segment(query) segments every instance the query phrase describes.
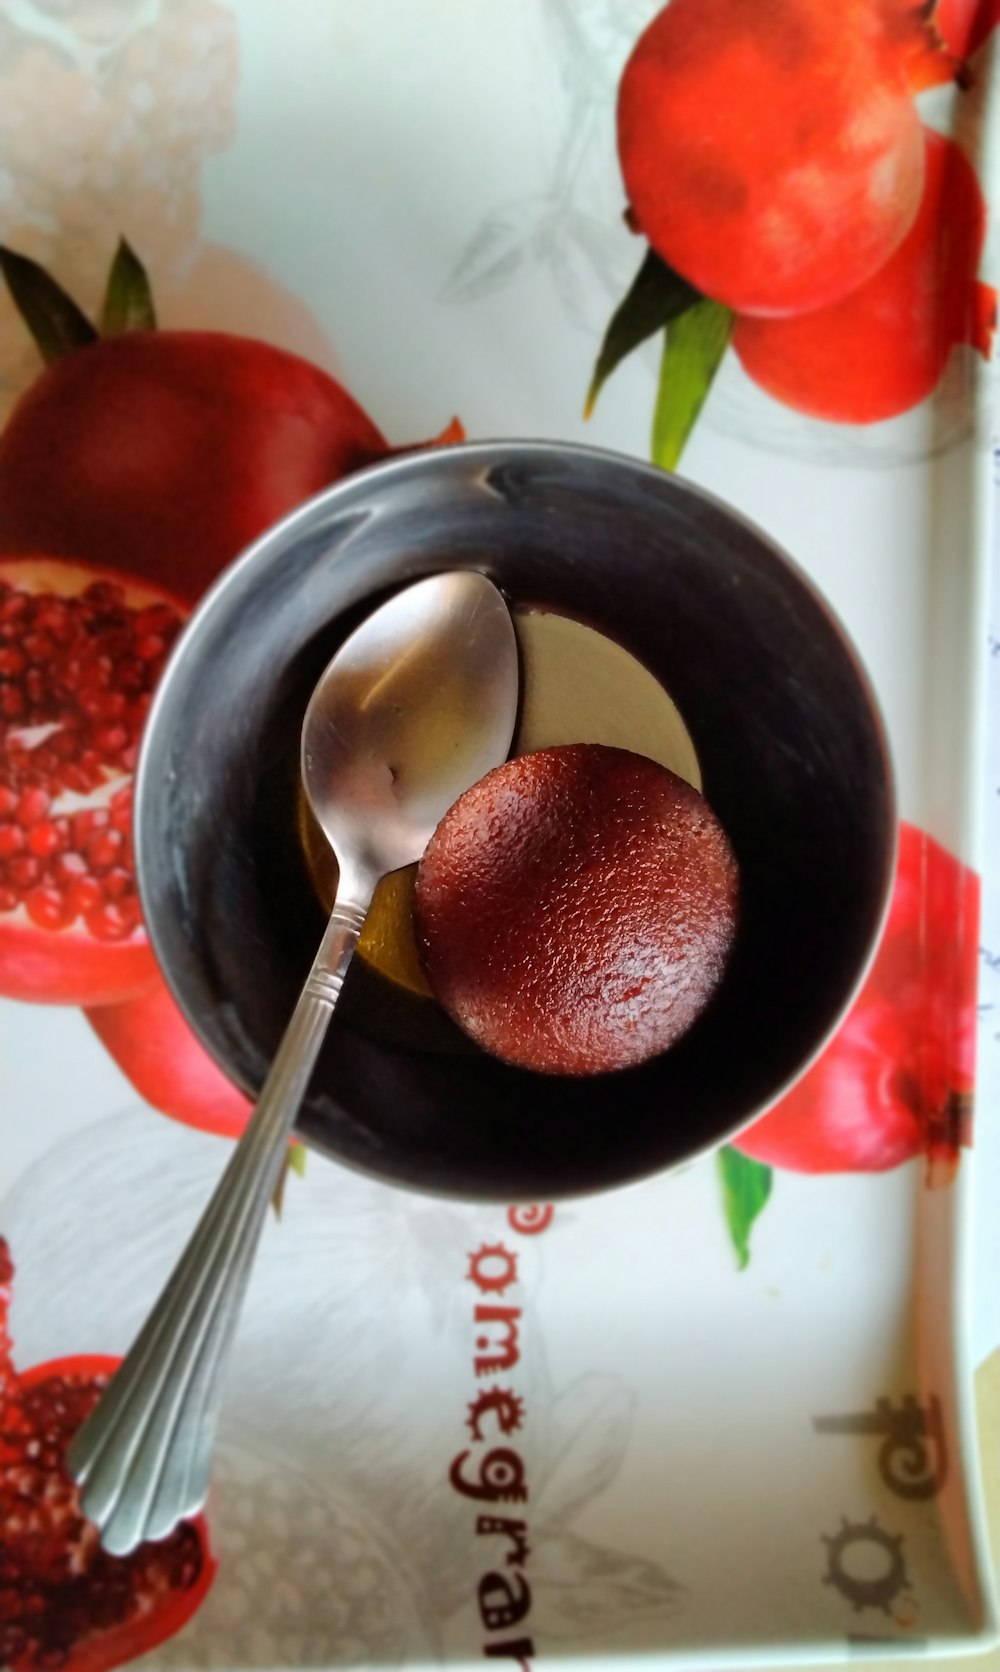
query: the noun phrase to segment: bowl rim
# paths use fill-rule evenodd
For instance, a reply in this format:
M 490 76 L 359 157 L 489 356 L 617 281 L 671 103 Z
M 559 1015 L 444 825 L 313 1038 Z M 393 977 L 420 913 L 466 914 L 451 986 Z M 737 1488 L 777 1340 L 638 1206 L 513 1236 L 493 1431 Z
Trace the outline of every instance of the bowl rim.
M 630 1188 L 680 1169 L 732 1143 L 785 1097 L 827 1050 L 853 1007 L 877 956 L 890 910 L 898 856 L 900 820 L 896 774 L 884 713 L 866 666 L 853 639 L 828 598 L 798 560 L 754 520 L 712 492 L 623 451 L 573 441 L 499 437 L 394 452 L 324 488 L 266 529 L 225 566 L 195 605 L 170 654 L 146 717 L 134 779 L 133 808 L 134 870 L 145 930 L 160 972 L 180 1010 L 201 1045 L 229 1079 L 254 1101 L 254 1092 L 232 1074 L 231 1067 L 210 1044 L 173 976 L 157 914 L 147 909 L 147 850 L 153 846 L 147 809 L 156 801 L 149 791 L 156 740 L 192 651 L 203 636 L 204 628 L 247 575 L 310 536 L 338 505 L 385 483 L 447 469 L 452 464 L 490 465 L 551 460 L 629 471 L 658 491 L 664 486 L 714 511 L 749 534 L 812 601 L 846 658 L 865 702 L 885 786 L 887 831 L 877 909 L 865 950 L 842 1002 L 818 1043 L 766 1100 L 720 1136 L 636 1177 L 574 1190 L 565 1196 L 550 1191 L 553 1200 L 571 1200 Z M 501 1200 L 399 1180 L 365 1167 L 306 1137 L 295 1127 L 298 1137 L 340 1164 L 390 1186 L 441 1199 Z

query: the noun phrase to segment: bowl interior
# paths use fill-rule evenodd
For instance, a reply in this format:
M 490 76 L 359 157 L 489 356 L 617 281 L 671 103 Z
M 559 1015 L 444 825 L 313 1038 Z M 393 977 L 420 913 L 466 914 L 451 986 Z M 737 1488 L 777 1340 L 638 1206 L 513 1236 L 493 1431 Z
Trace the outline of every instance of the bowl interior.
M 267 536 L 226 575 L 197 613 L 169 668 L 147 729 L 137 789 L 137 856 L 142 897 L 155 948 L 179 1002 L 209 1050 L 247 1091 L 258 1090 L 317 946 L 324 920 L 307 875 L 295 822 L 298 733 L 313 683 L 338 643 L 386 592 L 438 568 L 477 567 L 516 600 L 559 608 L 617 639 L 659 678 L 680 708 L 701 762 L 706 796 L 727 829 L 741 865 L 742 919 L 736 948 L 720 991 L 693 1029 L 669 1052 L 636 1070 L 586 1079 L 540 1076 L 508 1067 L 474 1049 L 450 1056 L 389 1044 L 355 1025 L 363 984 L 335 1018 L 299 1122 L 303 1135 L 347 1163 L 415 1188 L 502 1200 L 547 1200 L 627 1182 L 687 1158 L 731 1135 L 782 1090 L 826 1039 L 854 989 L 880 923 L 893 860 L 894 814 L 884 735 L 851 646 L 813 589 L 756 528 L 672 478 L 626 459 L 570 448 L 500 444 L 465 447 L 394 462 L 337 487 Z

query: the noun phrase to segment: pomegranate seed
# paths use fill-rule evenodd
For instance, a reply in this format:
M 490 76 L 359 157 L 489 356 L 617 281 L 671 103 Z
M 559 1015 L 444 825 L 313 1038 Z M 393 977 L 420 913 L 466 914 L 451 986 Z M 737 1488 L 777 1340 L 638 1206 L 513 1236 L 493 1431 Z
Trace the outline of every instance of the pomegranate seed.
M 139 639 L 136 644 L 135 651 L 138 658 L 142 661 L 148 663 L 156 660 L 162 656 L 166 649 L 166 641 L 158 634 L 149 634 Z
M 22 891 L 32 887 L 40 880 L 42 869 L 40 861 L 32 856 L 23 853 L 9 860 L 7 868 L 8 881 Z
M 0 717 L 7 719 L 16 719 L 22 716 L 26 706 L 24 694 L 18 686 L 8 684 L 0 685 Z
M 0 785 L 0 821 L 10 818 L 16 807 L 18 798 L 15 792 L 6 785 Z M 115 804 L 115 797 L 111 805 Z
M 77 764 L 69 761 L 65 766 L 62 773 L 62 781 L 65 788 L 84 795 L 92 787 L 90 775 L 80 770 Z
M 88 660 L 81 675 L 80 688 L 88 690 L 105 690 L 111 685 L 115 665 L 110 657 L 103 655 Z M 118 684 L 123 688 L 119 678 Z
M 139 751 L 137 744 L 133 743 L 127 749 L 123 750 L 120 759 L 121 766 L 128 772 L 134 772 L 137 764 Z
M 104 781 L 101 757 L 92 749 L 83 752 L 76 764 L 82 774 L 86 777 L 88 789 L 97 789 Z
M 61 885 L 68 885 L 87 875 L 87 865 L 82 855 L 76 852 L 65 852 L 58 855 L 52 867 L 52 874 L 55 880 Z
M 29 661 L 35 664 L 48 664 L 52 661 L 56 651 L 56 646 L 53 640 L 47 635 L 34 632 L 25 636 L 21 642 L 23 650 Z
M 14 910 L 20 902 L 20 897 L 14 889 L 4 886 L 0 886 L 0 912 L 8 912 Z
M 90 583 L 82 595 L 87 602 L 116 608 L 121 608 L 125 603 L 125 596 L 124 589 L 121 585 L 104 580 Z
M 28 608 L 28 600 L 24 594 L 15 592 L 0 605 L 0 620 L 7 622 L 18 622 Z
M 117 810 L 123 807 L 131 809 L 132 799 L 132 784 L 125 784 L 114 792 L 110 799 L 110 807 Z
M 56 596 L 47 596 L 41 602 L 41 606 L 36 614 L 35 624 L 38 629 L 49 634 L 60 643 L 67 644 L 75 635 L 75 623 L 69 607 L 62 599 Z
M 24 679 L 24 687 L 30 703 L 37 708 L 43 703 L 46 697 L 49 678 L 49 671 L 33 666 L 28 669 Z
M 86 918 L 87 914 L 102 903 L 103 897 L 100 885 L 97 880 L 89 875 L 82 875 L 74 880 L 68 887 L 67 898 L 73 909 L 74 915 Z
M 86 914 L 86 925 L 90 933 L 99 940 L 116 941 L 128 938 L 139 925 L 138 903 L 134 899 L 115 902 L 108 902 L 94 908 Z
M 135 615 L 134 628 L 137 636 L 144 636 L 148 634 L 161 634 L 179 626 L 179 616 L 171 606 L 164 604 L 155 604 L 139 610 Z
M 97 712 L 93 717 L 101 721 L 110 722 L 122 719 L 127 711 L 127 699 L 120 691 L 111 691 L 100 694 L 97 698 Z
M 50 887 L 41 887 L 32 890 L 26 897 L 25 904 L 29 917 L 40 927 L 51 930 L 58 930 L 67 927 L 73 920 L 73 914 L 69 905 L 57 889 Z
M 108 810 L 103 808 L 88 808 L 71 815 L 71 829 L 74 847 L 83 850 L 89 837 L 94 831 L 108 827 L 110 816 Z
M 58 853 L 65 844 L 66 839 L 53 822 L 47 821 L 35 825 L 30 831 L 27 842 L 28 851 L 40 859 L 49 858 Z
M 13 646 L 6 646 L 0 652 L 0 677 L 9 678 L 15 678 L 23 672 L 26 665 L 25 657 L 20 650 Z
M 94 833 L 88 840 L 85 851 L 88 863 L 92 871 L 98 874 L 109 870 L 119 862 L 123 845 L 123 835 L 114 829 L 107 829 Z
M 106 725 L 97 729 L 93 738 L 95 749 L 106 756 L 115 757 L 129 744 L 129 735 L 127 729 L 120 725 Z
M 32 788 L 24 791 L 19 800 L 15 815 L 19 824 L 26 828 L 39 822 L 47 816 L 50 805 L 50 796 L 42 788 Z
M 22 851 L 25 844 L 25 837 L 23 829 L 18 824 L 6 824 L 0 827 L 0 859 L 8 858 Z
M 132 892 L 132 877 L 128 870 L 118 867 L 107 873 L 102 879 L 102 892 L 105 899 L 110 900 L 120 900 Z
M 146 687 L 147 671 L 141 662 L 132 658 L 125 658 L 119 664 L 115 683 L 118 689 L 127 692 L 133 693 L 142 691 Z
M 52 734 L 48 740 L 48 749 L 60 763 L 74 759 L 79 750 L 79 738 L 65 725 L 64 728 Z
M 111 814 L 111 827 L 126 836 L 130 833 L 132 820 L 131 805 L 112 807 Z

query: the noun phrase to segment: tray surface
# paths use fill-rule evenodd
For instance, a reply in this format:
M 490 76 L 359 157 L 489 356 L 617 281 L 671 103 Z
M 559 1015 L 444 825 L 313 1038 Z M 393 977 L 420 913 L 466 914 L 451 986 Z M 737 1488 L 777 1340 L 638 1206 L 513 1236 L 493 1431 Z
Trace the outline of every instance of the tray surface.
M 712 1667 L 984 1651 L 997 1632 L 975 1431 L 972 1373 L 1000 1349 L 1000 876 L 987 862 L 1000 841 L 1000 618 L 988 598 L 995 370 L 984 362 L 984 286 L 1000 283 L 998 223 L 969 197 L 968 169 L 995 212 L 999 163 L 995 8 L 939 4 L 939 34 L 966 63 L 959 86 L 926 41 L 885 75 L 893 122 L 931 128 L 908 156 L 952 158 L 931 247 L 983 246 L 963 268 L 960 341 L 916 399 L 880 334 L 866 353 L 848 312 L 832 322 L 856 419 L 886 366 L 889 414 L 869 423 L 810 416 L 835 381 L 823 348 L 819 392 L 767 393 L 740 327 L 703 277 L 697 295 L 661 263 L 630 351 L 583 412 L 602 339 L 649 247 L 625 222 L 625 170 L 646 205 L 614 108 L 626 61 L 659 8 L 654 0 L 512 0 L 494 9 L 427 0 L 312 0 L 281 9 L 214 0 L 32 1 L 0 15 L 0 243 L 44 266 L 84 310 L 78 320 L 21 265 L 0 295 L 0 580 L 24 587 L 23 558 L 101 563 L 188 599 L 267 521 L 330 479 L 330 458 L 290 489 L 254 429 L 236 434 L 220 372 L 177 374 L 181 412 L 222 400 L 209 471 L 197 457 L 175 506 L 205 537 L 165 572 L 154 520 L 137 545 L 122 540 L 129 483 L 172 468 L 188 438 L 148 367 L 127 392 L 80 393 L 54 396 L 19 453 L 24 415 L 53 385 L 21 316 L 46 317 L 74 371 L 108 346 L 86 342 L 122 237 L 105 325 L 144 325 L 151 287 L 160 343 L 184 332 L 228 331 L 298 354 L 343 384 L 394 448 L 439 435 L 455 414 L 469 436 L 585 440 L 675 468 L 758 523 L 804 566 L 850 630 L 874 683 L 891 738 L 904 836 L 896 961 L 875 965 L 865 1003 L 799 1091 L 792 1126 L 644 1184 L 575 1203 L 482 1207 L 406 1194 L 310 1156 L 267 1230 L 235 1351 L 213 1490 L 186 1579 L 171 1578 L 144 1637 L 94 1636 L 99 1667 L 154 1647 L 161 1667 L 263 1668 L 657 1658 Z M 123 960 L 44 959 L 29 979 L 22 914 L 0 910 L 0 1230 L 15 1263 L 9 1318 L 15 1363 L 92 1379 L 90 1356 L 123 1354 L 225 1161 L 242 1107 L 200 1063 L 186 1082 L 168 1066 L 195 1060 L 141 959 L 135 1008 L 122 1011 Z M 772 103 L 809 134 L 838 44 L 810 0 L 787 0 L 807 43 Z M 708 90 L 738 35 L 766 86 L 775 43 L 738 33 L 739 0 L 699 0 L 720 48 L 705 58 Z M 26 1385 L 11 1381 L 0 1313 L 0 1398 L 20 1411 Z M 828 240 L 837 181 L 817 166 L 825 209 L 811 237 Z M 270 412 L 253 360 L 236 402 Z M 688 163 L 683 130 L 658 189 L 672 192 Z M 970 1115 L 977 959 L 980 1053 L 973 1139 Z M 228 469 L 241 488 L 219 513 L 205 496 Z M 817 1133 L 827 1117 L 845 1146 L 835 1171 Z M 840 9 L 865 39 L 876 0 Z M 808 282 L 835 283 L 837 239 Z M 838 238 L 845 263 L 863 239 L 848 216 Z M 885 1128 L 915 1106 L 920 1115 L 891 1143 Z M 821 313 L 816 295 L 773 329 Z M 0 1494 L 12 1489 L 14 1464 L 0 1454 Z M 4 719 L 0 769 L 13 771 Z

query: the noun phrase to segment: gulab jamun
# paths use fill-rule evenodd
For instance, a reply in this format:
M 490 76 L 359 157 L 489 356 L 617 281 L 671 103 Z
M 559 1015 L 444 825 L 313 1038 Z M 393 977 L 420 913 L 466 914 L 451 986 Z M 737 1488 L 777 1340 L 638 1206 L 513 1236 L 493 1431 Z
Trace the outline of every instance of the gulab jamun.
M 694 1024 L 721 981 L 737 928 L 738 866 L 726 833 L 704 798 L 690 784 L 657 763 L 625 750 L 590 743 L 548 748 L 506 761 L 463 794 L 440 822 L 418 867 L 413 909 L 419 949 L 432 992 L 447 1012 L 482 1048 L 510 1063 L 540 1072 L 577 1076 L 631 1067 L 669 1048 Z

